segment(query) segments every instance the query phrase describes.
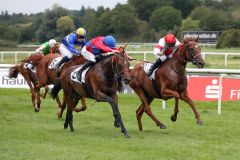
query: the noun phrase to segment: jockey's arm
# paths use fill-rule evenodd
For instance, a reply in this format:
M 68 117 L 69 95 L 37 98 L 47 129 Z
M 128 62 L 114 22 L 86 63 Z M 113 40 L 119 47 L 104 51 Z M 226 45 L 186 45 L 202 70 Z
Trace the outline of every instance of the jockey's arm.
M 112 52 L 115 51 L 102 43 L 104 42 L 99 41 L 93 45 L 97 46 L 95 47 L 103 51 L 103 54 L 108 52 Z
M 42 45 L 34 51 L 37 53 L 42 53 L 43 49 L 44 49 L 44 45 Z
M 68 50 L 76 55 L 80 55 L 80 51 L 79 51 L 76 49 L 75 49 L 74 45 L 74 41 L 73 37 L 69 37 L 68 42 Z
M 162 54 L 163 56 L 163 47 L 158 44 L 156 45 L 155 46 L 155 47 L 153 51 L 153 54 L 157 57 L 161 56 Z

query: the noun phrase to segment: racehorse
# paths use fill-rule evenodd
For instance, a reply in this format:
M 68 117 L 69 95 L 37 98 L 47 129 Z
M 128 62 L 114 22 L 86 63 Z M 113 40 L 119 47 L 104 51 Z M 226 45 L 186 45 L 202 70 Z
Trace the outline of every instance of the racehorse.
M 119 92 L 122 88 L 121 81 L 122 80 L 127 84 L 130 80 L 129 65 L 129 61 L 127 56 L 124 50 L 125 47 L 121 47 L 119 53 L 116 53 L 105 58 L 91 67 L 88 71 L 85 76 L 85 83 L 74 82 L 71 78 L 71 73 L 80 66 L 74 66 L 65 71 L 61 76 L 61 81 L 58 81 L 54 86 L 51 93 L 54 99 L 58 93 L 62 88 L 65 95 L 67 106 L 67 111 L 64 126 L 65 130 L 69 124 L 71 131 L 74 131 L 73 124 L 73 117 L 72 110 L 76 105 L 81 97 L 85 97 L 89 98 L 94 99 L 99 102 L 107 102 L 112 106 L 113 115 L 115 119 L 114 124 L 115 127 L 121 127 L 121 131 L 126 138 L 130 138 L 122 121 L 121 115 L 118 108 L 118 102 L 117 89 Z
M 47 85 L 54 84 L 55 80 L 58 78 L 57 73 L 55 70 L 56 69 L 50 69 L 49 66 L 55 58 L 60 57 L 62 56 L 59 54 L 49 54 L 45 56 L 41 54 L 34 54 L 29 57 L 26 59 L 22 61 L 25 62 L 31 62 L 36 68 L 36 74 L 38 78 L 38 82 L 36 85 L 37 94 L 36 94 L 38 102 L 38 106 L 37 106 L 40 110 L 40 102 L 41 104 L 40 97 L 40 88 Z M 86 60 L 82 57 L 80 56 L 78 57 L 76 56 L 72 58 L 72 60 L 62 66 L 60 73 L 64 72 L 65 69 L 71 66 L 79 64 L 83 64 Z M 58 109 L 62 108 L 61 105 L 61 103 L 58 96 L 56 96 L 56 100 L 58 104 Z M 85 105 L 85 99 L 82 99 L 82 103 L 83 107 L 87 107 Z M 57 112 L 57 114 L 59 118 L 61 117 Z M 64 97 L 63 100 L 64 102 Z
M 155 72 L 155 79 L 150 79 L 144 71 L 143 68 L 143 64 L 141 63 L 135 66 L 131 71 L 131 80 L 129 84 L 138 96 L 142 103 L 136 111 L 136 115 L 138 123 L 139 130 L 142 131 L 142 124 L 141 119 L 144 112 L 162 129 L 167 127 L 157 119 L 153 114 L 151 110 L 150 105 L 154 98 L 162 99 L 167 100 L 171 98 L 175 98 L 175 105 L 174 112 L 171 117 L 171 120 L 175 122 L 177 119 L 177 115 L 179 111 L 178 104 L 179 98 L 189 104 L 193 111 L 197 120 L 197 125 L 202 125 L 203 123 L 198 112 L 197 111 L 193 102 L 188 95 L 187 88 L 187 82 L 188 84 L 186 73 L 186 66 L 188 62 L 191 62 L 199 68 L 203 68 L 204 64 L 204 61 L 201 55 L 201 50 L 197 43 L 198 39 L 192 38 L 186 38 L 183 42 L 178 48 L 176 52 L 171 59 L 162 64 Z
M 36 74 L 28 68 L 25 67 L 25 64 L 27 63 L 21 62 L 21 63 L 14 66 L 9 69 L 9 78 L 17 78 L 17 77 L 20 72 L 26 81 L 30 89 L 31 94 L 32 104 L 35 110 L 35 112 L 38 112 L 39 110 L 37 106 L 37 102 L 40 100 L 36 100 L 36 91 L 37 93 L 36 87 L 38 80 Z M 47 93 L 49 89 L 47 85 L 43 87 L 45 87 L 45 93 L 40 95 L 42 96 L 41 97 L 45 98 Z

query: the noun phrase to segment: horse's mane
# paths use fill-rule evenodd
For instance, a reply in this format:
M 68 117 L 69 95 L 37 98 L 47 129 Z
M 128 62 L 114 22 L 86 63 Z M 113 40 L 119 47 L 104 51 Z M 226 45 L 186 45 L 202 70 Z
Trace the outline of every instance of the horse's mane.
M 20 62 L 31 63 L 34 65 L 36 65 L 40 62 L 39 61 L 45 56 L 41 54 L 33 54 L 28 57 L 20 61 Z
M 186 37 L 188 38 L 184 38 L 183 43 L 184 43 L 188 42 L 193 41 L 197 42 L 198 40 L 198 38 L 192 37 Z

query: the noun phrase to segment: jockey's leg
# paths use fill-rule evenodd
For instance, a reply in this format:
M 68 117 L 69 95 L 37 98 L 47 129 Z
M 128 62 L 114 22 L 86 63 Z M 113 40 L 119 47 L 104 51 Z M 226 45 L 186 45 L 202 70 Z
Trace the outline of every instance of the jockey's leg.
M 55 69 L 58 73 L 59 75 L 60 67 L 63 63 L 70 61 L 69 60 L 74 56 L 72 54 L 67 48 L 64 44 L 61 44 L 59 48 L 60 52 L 61 53 L 63 58 L 61 60 L 56 66 Z
M 77 78 L 81 83 L 81 79 L 82 75 L 81 77 L 83 71 L 89 67 L 95 64 L 95 62 L 90 60 L 88 60 L 78 72 L 77 74 Z
M 160 65 L 161 64 L 168 58 L 164 55 L 163 55 L 158 58 L 156 60 L 150 68 L 147 74 L 149 77 L 152 75 L 153 71 L 159 67 Z
M 57 65 L 56 63 L 56 69 L 55 67 L 56 72 L 59 72 L 60 70 L 60 66 L 65 63 L 69 61 L 70 59 L 66 56 L 64 56 L 60 61 Z
M 88 51 L 87 50 L 85 45 L 82 49 L 82 56 L 86 59 L 88 60 L 78 72 L 77 74 L 77 78 L 81 83 L 81 80 L 82 72 L 89 67 L 95 64 L 96 62 L 96 58 L 94 54 Z

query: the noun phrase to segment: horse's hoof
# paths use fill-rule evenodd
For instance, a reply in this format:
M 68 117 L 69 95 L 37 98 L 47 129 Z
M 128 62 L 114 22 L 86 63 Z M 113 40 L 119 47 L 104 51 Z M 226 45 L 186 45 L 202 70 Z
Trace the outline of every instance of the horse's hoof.
M 64 129 L 67 129 L 68 128 L 68 124 L 64 124 Z
M 120 127 L 120 123 L 116 121 L 114 121 L 114 125 L 117 129 L 118 128 Z
M 34 109 L 35 112 L 39 112 L 41 110 L 37 108 Z
M 201 120 L 197 120 L 197 125 L 202 126 L 203 126 L 203 121 Z
M 160 129 L 166 129 L 167 127 L 163 124 L 161 124 L 160 127 Z
M 57 114 L 58 118 L 62 118 L 61 111 L 61 109 L 58 109 Z
M 176 122 L 177 118 L 176 116 L 171 116 L 171 121 Z
M 125 138 L 131 138 L 131 136 L 126 133 L 124 134 Z
M 71 132 L 74 132 L 74 128 L 71 128 Z

